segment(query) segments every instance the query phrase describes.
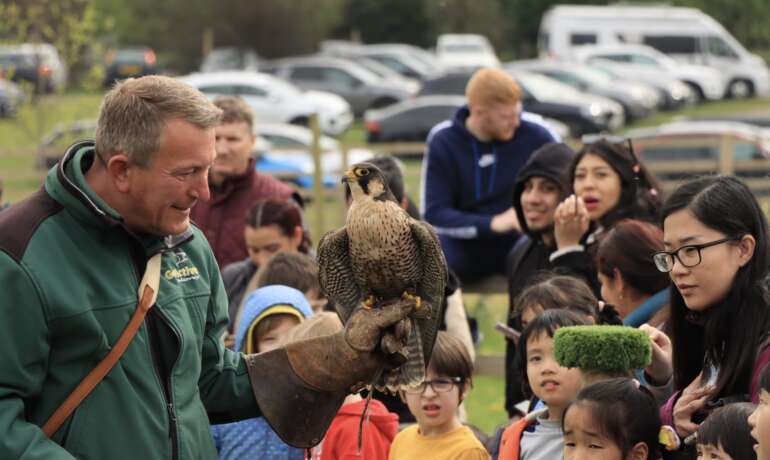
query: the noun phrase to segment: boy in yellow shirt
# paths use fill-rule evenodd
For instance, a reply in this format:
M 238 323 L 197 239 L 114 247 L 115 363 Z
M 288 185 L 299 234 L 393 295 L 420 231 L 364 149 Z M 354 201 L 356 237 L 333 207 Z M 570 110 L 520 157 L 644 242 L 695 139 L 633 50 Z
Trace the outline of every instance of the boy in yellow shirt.
M 418 423 L 407 428 L 397 435 L 391 446 L 389 460 L 400 460 L 428 458 L 435 460 L 486 460 L 491 457 L 468 427 L 462 425 L 457 415 L 457 408 L 466 396 L 471 386 L 472 364 L 466 348 L 459 340 L 445 332 L 439 331 L 423 385 L 401 392 L 402 396 Z

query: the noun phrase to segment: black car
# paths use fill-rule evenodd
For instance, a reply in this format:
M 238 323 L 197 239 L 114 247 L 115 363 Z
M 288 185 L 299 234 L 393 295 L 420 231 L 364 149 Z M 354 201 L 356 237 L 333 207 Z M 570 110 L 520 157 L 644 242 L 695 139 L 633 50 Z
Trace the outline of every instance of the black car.
M 465 104 L 464 96 L 435 95 L 408 99 L 396 104 L 380 109 L 367 110 L 364 115 L 368 142 L 424 142 L 431 129 L 438 123 L 452 118 L 459 107 Z
M 545 77 L 524 72 L 517 72 L 512 74 L 521 87 L 523 108 L 527 111 L 560 121 L 569 127 L 572 134 L 577 136 L 588 133 L 616 130 L 624 123 L 623 109 L 619 104 L 597 96 L 583 95 L 576 97 L 573 89 Z M 418 96 L 436 95 L 440 94 L 451 95 L 464 95 L 466 86 L 472 74 L 467 72 L 445 74 L 424 82 Z M 559 88 L 559 92 L 540 89 L 542 83 Z
M 106 57 L 106 67 L 104 83 L 104 87 L 109 87 L 117 80 L 134 77 L 138 77 L 146 75 L 157 74 L 159 70 L 155 52 L 150 48 L 136 47 L 138 48 L 122 48 L 109 52 Z

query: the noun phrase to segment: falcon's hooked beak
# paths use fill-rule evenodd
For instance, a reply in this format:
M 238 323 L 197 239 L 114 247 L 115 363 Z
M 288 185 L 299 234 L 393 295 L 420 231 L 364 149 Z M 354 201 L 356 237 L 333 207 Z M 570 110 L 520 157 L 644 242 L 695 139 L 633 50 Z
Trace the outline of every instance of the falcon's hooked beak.
M 343 183 L 356 182 L 357 178 L 355 174 L 353 169 L 350 169 L 345 172 L 343 177 L 341 178 L 341 182 Z

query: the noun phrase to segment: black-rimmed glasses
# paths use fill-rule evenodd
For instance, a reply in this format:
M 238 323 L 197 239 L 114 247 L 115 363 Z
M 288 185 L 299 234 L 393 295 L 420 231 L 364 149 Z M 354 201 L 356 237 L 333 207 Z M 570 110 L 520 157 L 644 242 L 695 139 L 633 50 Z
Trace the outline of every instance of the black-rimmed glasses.
M 422 394 L 429 384 L 435 393 L 443 393 L 451 391 L 455 384 L 459 384 L 464 380 L 460 377 L 453 377 L 449 378 L 442 378 L 431 380 L 425 380 L 420 384 L 416 386 L 407 388 L 406 392 L 410 394 Z
M 683 246 L 673 251 L 661 251 L 653 254 L 653 260 L 657 269 L 662 272 L 667 273 L 672 271 L 674 267 L 675 259 L 679 261 L 682 266 L 689 268 L 697 266 L 702 260 L 701 251 L 706 248 L 727 242 L 740 240 L 742 237 L 728 237 L 702 244 L 688 245 Z

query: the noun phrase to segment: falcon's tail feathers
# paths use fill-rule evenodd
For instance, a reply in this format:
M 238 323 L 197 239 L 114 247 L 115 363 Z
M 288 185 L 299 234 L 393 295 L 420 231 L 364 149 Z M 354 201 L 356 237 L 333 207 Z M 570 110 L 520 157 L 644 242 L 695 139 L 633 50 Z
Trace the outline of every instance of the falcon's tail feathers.
M 415 386 L 421 384 L 425 378 L 425 366 L 420 329 L 416 322 L 412 321 L 410 334 L 407 340 L 406 349 L 407 360 L 399 367 L 386 371 L 378 381 L 375 387 L 380 391 L 396 394 L 399 390 L 404 389 L 410 386 Z

